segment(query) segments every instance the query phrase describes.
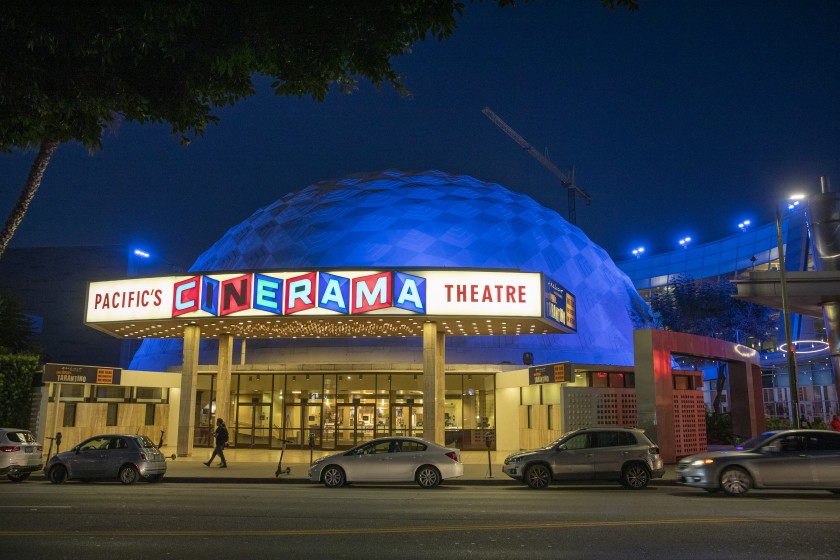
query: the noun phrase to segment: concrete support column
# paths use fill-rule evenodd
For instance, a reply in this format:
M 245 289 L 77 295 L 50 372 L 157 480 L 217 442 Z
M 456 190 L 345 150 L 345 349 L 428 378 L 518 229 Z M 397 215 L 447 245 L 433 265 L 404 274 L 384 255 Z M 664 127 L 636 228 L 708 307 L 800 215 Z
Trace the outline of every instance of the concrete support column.
M 423 372 L 424 378 L 423 423 L 423 435 L 424 439 L 443 445 L 445 444 L 444 406 L 445 400 L 445 337 L 444 333 L 438 333 L 436 323 L 428 322 L 423 325 Z
M 230 424 L 232 419 L 230 417 L 230 395 L 233 349 L 233 336 L 229 334 L 223 334 L 219 336 L 218 361 L 218 370 L 216 381 L 216 392 L 215 396 L 216 408 L 216 418 L 220 418 L 224 420 L 226 424 Z
M 190 456 L 192 452 L 195 426 L 195 411 L 200 332 L 200 328 L 196 325 L 187 325 L 184 330 L 184 342 L 182 372 L 180 392 L 178 433 L 177 440 L 177 455 L 182 456 Z

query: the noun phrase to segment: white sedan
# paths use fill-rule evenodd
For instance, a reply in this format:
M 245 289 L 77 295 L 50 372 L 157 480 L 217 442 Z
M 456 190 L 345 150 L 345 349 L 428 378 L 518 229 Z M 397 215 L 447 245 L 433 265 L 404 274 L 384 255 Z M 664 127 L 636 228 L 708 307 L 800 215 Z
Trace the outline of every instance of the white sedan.
M 463 477 L 464 466 L 460 459 L 460 450 L 446 447 L 422 439 L 410 437 L 384 437 L 365 442 L 345 452 L 320 458 L 313 463 L 308 472 L 308 479 L 313 482 L 321 482 L 329 488 L 339 487 L 349 482 L 416 482 L 423 488 L 432 488 L 438 485 L 442 480 Z

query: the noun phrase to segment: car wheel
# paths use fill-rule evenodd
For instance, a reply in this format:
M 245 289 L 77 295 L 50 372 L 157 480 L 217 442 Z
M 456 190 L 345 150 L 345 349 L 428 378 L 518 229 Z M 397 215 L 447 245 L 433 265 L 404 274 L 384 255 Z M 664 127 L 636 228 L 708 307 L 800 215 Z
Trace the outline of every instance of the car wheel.
M 61 465 L 55 465 L 50 469 L 48 473 L 48 477 L 51 483 L 57 484 L 61 484 L 65 482 L 68 478 L 67 471 L 65 467 Z
M 551 473 L 548 467 L 540 464 L 530 466 L 526 471 L 525 476 L 525 481 L 530 488 L 535 489 L 542 489 L 548 487 L 551 480 Z
M 139 476 L 137 470 L 134 465 L 125 465 L 120 468 L 118 476 L 121 483 L 128 485 L 132 484 L 136 482 Z
M 737 467 L 731 467 L 723 471 L 720 478 L 720 484 L 721 488 L 727 495 L 734 496 L 739 496 L 748 492 L 752 486 L 752 481 L 750 476 L 744 469 Z
M 632 464 L 625 466 L 622 472 L 621 479 L 622 484 L 628 488 L 636 490 L 645 488 L 648 484 L 650 480 L 650 474 L 645 466 L 638 464 Z
M 424 465 L 418 469 L 416 476 L 416 480 L 420 487 L 426 489 L 433 488 L 439 485 L 441 481 L 441 475 L 437 468 L 429 465 Z
M 322 476 L 322 481 L 325 486 L 329 488 L 335 488 L 343 486 L 345 483 L 345 473 L 339 466 L 331 465 L 324 469 Z
M 10 481 L 15 482 L 20 482 L 25 480 L 29 477 L 31 473 L 20 473 L 18 474 L 8 474 L 7 477 Z

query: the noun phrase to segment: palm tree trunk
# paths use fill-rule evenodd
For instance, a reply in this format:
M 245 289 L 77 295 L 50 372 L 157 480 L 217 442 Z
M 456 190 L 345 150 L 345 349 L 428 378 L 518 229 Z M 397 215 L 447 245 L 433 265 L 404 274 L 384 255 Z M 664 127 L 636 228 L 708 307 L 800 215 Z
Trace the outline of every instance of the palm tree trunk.
M 57 142 L 53 140 L 44 140 L 41 144 L 37 155 L 33 163 L 16 205 L 9 216 L 0 235 L 0 258 L 1 258 L 26 213 L 31 202 L 40 186 L 46 168 L 58 146 Z

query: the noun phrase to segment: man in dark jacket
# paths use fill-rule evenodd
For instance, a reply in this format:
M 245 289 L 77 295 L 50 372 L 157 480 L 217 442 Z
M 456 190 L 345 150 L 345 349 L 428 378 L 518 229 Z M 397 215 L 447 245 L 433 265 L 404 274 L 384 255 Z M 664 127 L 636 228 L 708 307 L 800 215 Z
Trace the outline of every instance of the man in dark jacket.
M 226 468 L 227 466 L 223 450 L 229 438 L 228 431 L 223 420 L 219 418 L 216 423 L 217 427 L 214 433 L 215 439 L 215 447 L 209 460 L 203 464 L 209 467 L 214 459 L 217 455 L 220 457 L 221 463 L 220 468 Z

